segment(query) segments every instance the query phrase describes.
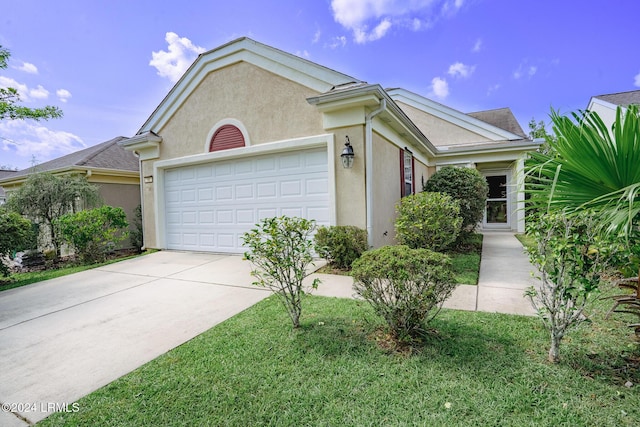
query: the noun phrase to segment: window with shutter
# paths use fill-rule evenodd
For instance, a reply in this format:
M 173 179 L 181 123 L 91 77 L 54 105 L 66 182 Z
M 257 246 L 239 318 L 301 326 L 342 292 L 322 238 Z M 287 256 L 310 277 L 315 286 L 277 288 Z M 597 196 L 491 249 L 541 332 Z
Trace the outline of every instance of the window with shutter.
M 400 150 L 400 161 L 401 183 L 401 197 L 409 195 L 414 194 L 415 191 L 414 168 L 415 170 L 414 159 L 411 151 L 405 148 Z

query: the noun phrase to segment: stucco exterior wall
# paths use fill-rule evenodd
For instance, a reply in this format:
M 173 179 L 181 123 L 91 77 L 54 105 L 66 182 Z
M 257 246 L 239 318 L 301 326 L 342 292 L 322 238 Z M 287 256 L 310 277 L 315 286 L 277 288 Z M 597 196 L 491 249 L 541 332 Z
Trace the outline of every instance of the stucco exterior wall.
M 389 142 L 374 131 L 373 138 L 373 204 L 373 218 L 372 237 L 374 248 L 395 243 L 395 229 L 394 225 L 396 216 L 395 209 L 396 203 L 401 199 L 400 164 L 400 148 Z
M 336 130 L 334 141 L 336 154 L 333 160 L 335 164 L 336 200 L 336 225 L 352 225 L 366 230 L 366 198 L 365 175 L 365 161 L 364 126 L 353 126 Z M 340 156 L 344 148 L 345 136 L 348 136 L 355 154 L 353 167 L 349 169 L 343 168 Z
M 611 129 L 612 124 L 615 122 L 616 115 L 616 111 L 615 106 L 610 106 L 604 105 L 599 102 L 595 102 L 590 106 L 590 111 L 597 113 L 602 120 L 604 122 L 608 129 Z
M 241 62 L 218 70 L 207 75 L 176 112 L 162 129 L 156 132 L 164 138 L 160 148 L 160 159 L 168 159 L 207 152 L 207 137 L 213 126 L 222 120 L 231 118 L 240 121 L 247 131 L 252 145 L 324 133 L 321 116 L 314 107 L 308 104 L 306 98 L 317 94 L 313 90 L 264 70 L 251 64 Z
M 465 129 L 450 122 L 444 120 L 401 102 L 396 102 L 400 107 L 430 141 L 434 146 L 444 146 L 468 144 L 478 142 L 489 141 L 489 139 L 483 136 Z
M 155 183 L 148 183 L 142 182 L 141 184 L 143 201 L 142 199 L 143 226 L 144 238 L 144 244 L 146 248 L 158 248 L 157 242 L 156 231 L 155 201 L 154 194 L 154 187 Z M 142 164 L 143 176 L 153 176 L 153 161 L 147 161 Z
M 116 207 L 121 207 L 125 212 L 130 226 L 129 229 L 132 230 L 135 228 L 133 224 L 135 217 L 135 209 L 140 203 L 140 185 L 99 183 L 101 184 L 96 184 L 99 188 L 100 194 L 103 200 L 104 204 Z M 127 239 L 123 244 L 123 247 L 130 247 L 130 243 Z

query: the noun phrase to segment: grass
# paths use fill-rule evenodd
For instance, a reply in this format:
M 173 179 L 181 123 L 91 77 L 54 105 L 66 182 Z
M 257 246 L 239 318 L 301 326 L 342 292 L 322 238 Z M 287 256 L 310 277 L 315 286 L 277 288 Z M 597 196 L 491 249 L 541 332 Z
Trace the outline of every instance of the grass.
M 72 265 L 60 268 L 21 273 L 14 273 L 8 278 L 8 282 L 3 282 L 4 278 L 0 277 L 0 292 L 11 289 L 67 275 L 91 269 L 143 255 L 150 252 L 145 252 L 142 254 L 131 255 L 109 260 L 102 263 L 99 263 L 87 265 Z
M 477 285 L 479 277 L 479 272 L 481 256 L 477 253 L 469 253 L 467 254 L 451 254 L 452 266 L 453 267 L 455 280 L 457 284 Z
M 80 400 L 78 413 L 55 413 L 37 425 L 48 426 L 191 426 L 304 425 L 339 426 L 406 425 L 448 426 L 453 425 L 548 426 L 636 426 L 640 421 L 640 389 L 624 387 L 627 380 L 640 385 L 639 351 L 630 345 L 629 332 L 616 320 L 603 321 L 600 314 L 565 339 L 562 363 L 552 366 L 546 361 L 547 335 L 538 319 L 519 316 L 445 310 L 430 324 L 439 331 L 412 354 L 385 351 L 376 342 L 380 325 L 369 306 L 361 301 L 310 296 L 305 300 L 301 329 L 292 331 L 288 316 L 273 296 Z
M 515 236 L 522 244 L 524 248 L 526 248 L 535 247 L 536 243 L 534 238 L 526 234 L 515 234 Z

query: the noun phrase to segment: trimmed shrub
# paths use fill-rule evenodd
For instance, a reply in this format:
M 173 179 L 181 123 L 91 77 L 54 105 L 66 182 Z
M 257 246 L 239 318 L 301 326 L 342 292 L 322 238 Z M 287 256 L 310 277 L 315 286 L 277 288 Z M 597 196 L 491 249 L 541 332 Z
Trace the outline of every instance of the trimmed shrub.
M 462 220 L 460 216 L 460 209 L 457 201 L 450 196 L 442 193 L 432 192 L 424 192 L 404 197 L 397 206 L 398 216 L 395 223 L 398 242 L 415 249 L 422 248 L 439 252 L 445 250 L 454 242 L 459 233 Z
M 488 192 L 488 185 L 486 180 L 476 169 L 447 166 L 441 169 L 431 176 L 424 186 L 424 191 L 433 192 L 441 192 L 449 195 L 459 202 L 460 210 L 460 215 L 462 218 L 462 230 L 463 234 L 472 231 L 483 218 Z
M 349 269 L 352 263 L 362 255 L 368 248 L 367 234 L 366 230 L 353 226 L 332 226 L 328 227 L 319 227 L 314 238 L 315 245 L 315 249 L 318 255 L 326 259 L 337 268 L 345 269 Z
M 299 327 L 302 308 L 301 303 L 303 292 L 303 281 L 309 274 L 308 267 L 313 261 L 311 236 L 315 228 L 315 221 L 302 218 L 282 216 L 264 219 L 243 236 L 244 245 L 250 249 L 243 256 L 258 268 L 252 270 L 251 274 L 258 279 L 254 285 L 268 288 L 277 295 L 287 310 L 295 329 Z M 316 278 L 311 284 L 312 288 L 316 289 L 320 281 Z
M 63 241 L 71 246 L 83 262 L 88 263 L 103 261 L 108 253 L 114 250 L 118 243 L 128 237 L 125 230 L 128 226 L 125 213 L 122 208 L 105 205 L 95 209 L 85 210 L 72 214 L 65 214 L 53 222 L 59 228 Z
M 352 266 L 355 292 L 370 303 L 377 314 L 384 318 L 392 334 L 399 340 L 410 340 L 418 337 L 427 331 L 426 326 L 437 314 L 443 303 L 451 294 L 455 287 L 450 258 L 446 255 L 425 249 L 412 249 L 406 246 L 386 246 L 365 252 Z

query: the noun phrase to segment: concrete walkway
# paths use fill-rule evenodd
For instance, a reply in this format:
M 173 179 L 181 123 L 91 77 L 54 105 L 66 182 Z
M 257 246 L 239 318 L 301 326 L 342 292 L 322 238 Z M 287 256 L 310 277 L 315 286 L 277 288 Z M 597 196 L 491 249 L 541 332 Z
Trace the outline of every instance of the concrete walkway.
M 444 307 L 456 309 L 526 315 L 536 315 L 535 311 L 528 299 L 524 297 L 524 293 L 527 288 L 537 284 L 537 280 L 532 275 L 534 268 L 530 263 L 521 243 L 511 232 L 483 232 L 484 237 L 478 286 L 460 285 L 454 292 L 451 298 L 445 302 Z
M 0 427 L 27 426 L 68 405 L 85 395 L 105 385 L 254 304 L 270 294 L 252 285 L 251 264 L 238 256 L 162 251 L 141 257 L 7 291 L 0 292 L 0 365 L 3 369 L 0 384 Z M 533 270 L 522 250 L 522 246 L 512 233 L 484 233 L 483 253 L 478 286 L 460 285 L 445 304 L 447 308 L 531 315 L 533 310 L 523 295 L 524 289 L 534 283 L 529 272 Z M 314 273 L 308 280 L 318 277 L 323 282 L 313 294 L 334 297 L 353 298 L 352 277 Z

